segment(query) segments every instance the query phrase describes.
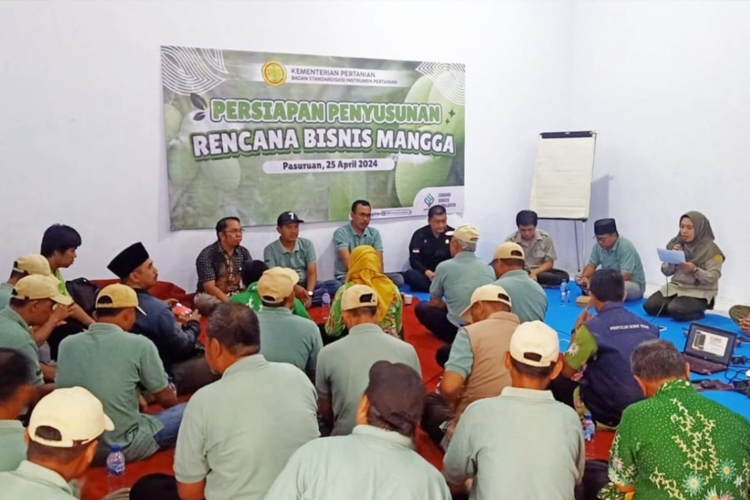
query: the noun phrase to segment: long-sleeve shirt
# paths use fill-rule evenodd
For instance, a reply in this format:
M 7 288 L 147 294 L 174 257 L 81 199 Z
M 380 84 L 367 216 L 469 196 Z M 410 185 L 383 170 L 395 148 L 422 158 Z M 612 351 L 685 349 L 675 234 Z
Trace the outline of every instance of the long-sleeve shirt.
M 414 232 L 409 245 L 409 260 L 411 268 L 423 273 L 427 270 L 434 271 L 438 264 L 451 258 L 449 246 L 450 238 L 445 235 L 445 232 L 454 230 L 448 225 L 443 233 L 435 237 L 430 226 L 427 225 Z

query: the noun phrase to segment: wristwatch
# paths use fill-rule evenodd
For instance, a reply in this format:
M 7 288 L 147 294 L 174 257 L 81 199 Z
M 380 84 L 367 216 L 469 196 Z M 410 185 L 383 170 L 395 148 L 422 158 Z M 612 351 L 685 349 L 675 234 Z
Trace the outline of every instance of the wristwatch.
M 308 291 L 307 294 L 311 297 L 312 297 L 314 292 L 312 291 Z

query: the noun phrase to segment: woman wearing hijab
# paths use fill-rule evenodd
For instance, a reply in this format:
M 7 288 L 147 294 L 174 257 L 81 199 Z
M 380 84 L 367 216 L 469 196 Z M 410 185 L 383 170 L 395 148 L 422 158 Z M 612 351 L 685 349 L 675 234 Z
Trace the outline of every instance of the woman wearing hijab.
M 672 276 L 670 283 L 654 294 L 645 302 L 644 309 L 649 315 L 671 317 L 677 321 L 692 321 L 703 318 L 706 309 L 712 307 L 718 291 L 718 282 L 721 275 L 721 270 L 725 257 L 721 250 L 714 242 L 714 235 L 709 221 L 701 212 L 692 211 L 683 215 L 680 220 L 680 230 L 677 236 L 669 241 L 666 248 L 670 250 L 684 250 L 686 262 L 678 265 L 663 263 L 661 269 L 666 276 Z
M 330 336 L 339 337 L 345 330 L 341 312 L 341 299 L 344 291 L 354 285 L 359 284 L 368 286 L 375 290 L 378 296 L 378 308 L 377 315 L 378 323 L 382 330 L 392 336 L 403 339 L 402 322 L 402 302 L 400 292 L 393 282 L 382 272 L 379 255 L 372 246 L 363 245 L 355 248 L 350 255 L 349 268 L 344 285 L 337 291 L 333 300 L 330 315 L 325 326 L 326 331 Z

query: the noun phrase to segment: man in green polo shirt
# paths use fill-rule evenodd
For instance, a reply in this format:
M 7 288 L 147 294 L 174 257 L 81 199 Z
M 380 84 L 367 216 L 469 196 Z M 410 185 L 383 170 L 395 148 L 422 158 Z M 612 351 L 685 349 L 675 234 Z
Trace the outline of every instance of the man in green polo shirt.
M 525 269 L 525 257 L 523 248 L 516 243 L 507 242 L 498 246 L 495 251 L 492 264 L 497 278 L 495 284 L 505 289 L 513 302 L 512 312 L 518 316 L 521 323 L 536 320 L 544 322 L 548 305 L 548 300 L 545 292 L 539 283 L 531 278 Z
M 609 467 L 610 484 L 598 494 L 604 500 L 624 499 L 626 494 L 649 500 L 688 499 L 748 499 L 750 491 L 750 424 L 744 417 L 697 393 L 690 381 L 690 370 L 681 354 L 672 343 L 664 340 L 652 340 L 637 346 L 631 357 L 632 371 L 638 384 L 648 399 L 634 404 L 625 409 L 612 446 Z
M 0 473 L 0 489 L 4 500 L 69 500 L 77 498 L 69 482 L 79 477 L 88 469 L 96 452 L 98 440 L 102 433 L 114 429 L 113 423 L 104 412 L 101 404 L 91 393 L 80 387 L 66 389 L 58 389 L 42 399 L 33 410 L 26 435 L 28 446 L 26 459 L 13 471 Z
M 24 427 L 18 419 L 28 406 L 34 394 L 34 388 L 32 384 L 32 370 L 24 355 L 20 352 L 12 349 L 0 348 L 0 472 L 15 470 L 26 457 L 26 444 L 24 440 Z
M 324 347 L 319 353 L 316 374 L 316 386 L 318 394 L 318 409 L 325 433 L 332 429 L 332 435 L 349 435 L 356 424 L 357 407 L 368 382 L 368 374 L 371 366 L 377 361 L 384 360 L 403 363 L 413 368 L 417 373 L 421 373 L 420 364 L 415 350 L 411 345 L 387 334 L 378 326 L 377 311 L 378 296 L 372 288 L 364 285 L 353 285 L 343 293 L 341 302 L 342 318 L 349 332 L 346 337 Z
M 451 496 L 445 481 L 437 470 L 414 451 L 414 441 L 425 395 L 425 388 L 420 374 L 405 364 L 378 361 L 369 369 L 369 382 L 359 403 L 356 426 L 350 436 L 313 440 L 301 448 L 292 456 L 266 496 L 267 500 L 344 499 L 372 500 L 385 499 L 415 499 L 450 500 Z
M 591 277 L 599 266 L 621 272 L 625 283 L 626 301 L 640 300 L 643 296 L 646 285 L 645 275 L 640 257 L 633 244 L 625 238 L 620 236 L 617 230 L 615 218 L 596 220 L 594 227 L 597 243 L 592 249 L 590 261 L 585 267 L 578 282 L 584 293 L 588 293 L 587 288 Z
M 291 310 L 295 296 L 294 288 L 298 279 L 297 273 L 290 268 L 274 267 L 264 272 L 258 283 L 258 291 L 263 307 L 257 314 L 261 332 L 261 352 L 268 361 L 289 363 L 303 370 L 314 382 L 317 357 L 322 345 L 320 330 L 313 321 L 292 315 Z
M 148 458 L 160 449 L 174 446 L 185 405 L 178 403 L 174 390 L 170 386 L 156 347 L 150 339 L 140 335 L 128 333 L 134 326 L 139 302 L 137 295 L 132 288 L 122 284 L 114 284 L 103 288 L 97 296 L 95 314 L 97 321 L 85 331 L 66 338 L 60 346 L 56 387 L 84 387 L 100 400 L 115 423 L 116 429 L 103 434 L 97 454 L 96 463 L 102 463 L 113 444 L 119 444 L 127 462 Z M 140 412 L 139 401 L 141 389 L 151 393 L 157 403 L 166 410 L 150 416 Z
M 245 305 L 257 313 L 263 308 L 258 291 L 258 282 L 263 273 L 269 269 L 267 265 L 262 261 L 256 260 L 251 260 L 245 262 L 242 266 L 241 274 L 243 283 L 246 288 L 245 291 L 241 292 L 230 297 L 229 301 Z M 292 314 L 305 318 L 312 319 L 301 301 L 295 297 L 292 308 Z
M 25 355 L 32 368 L 34 385 L 41 386 L 45 384 L 39 359 L 39 346 L 46 341 L 46 337 L 40 334 L 39 329 L 32 334 L 31 327 L 41 327 L 50 322 L 56 324 L 66 318 L 68 314 L 68 306 L 72 304 L 72 299 L 59 293 L 56 280 L 52 276 L 32 275 L 23 278 L 17 282 L 12 293 L 9 305 L 0 311 L 0 347 L 16 349 Z M 45 393 L 50 391 L 53 387 L 47 387 L 40 389 Z M 52 329 L 46 328 L 46 336 L 50 333 Z
M 269 363 L 260 352 L 260 329 L 256 315 L 251 309 L 234 303 L 219 304 L 208 320 L 206 352 L 207 361 L 214 371 L 223 375 L 220 380 L 200 389 L 190 400 L 180 429 L 175 457 L 174 469 L 180 495 L 184 499 L 231 499 L 262 500 L 290 457 L 298 448 L 319 436 L 313 385 L 299 369 L 284 363 Z

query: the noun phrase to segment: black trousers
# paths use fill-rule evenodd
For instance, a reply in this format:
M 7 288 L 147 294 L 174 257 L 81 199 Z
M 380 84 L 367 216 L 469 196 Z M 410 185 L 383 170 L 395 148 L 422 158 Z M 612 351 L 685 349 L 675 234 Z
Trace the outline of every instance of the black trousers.
M 458 327 L 452 324 L 447 318 L 447 310 L 434 307 L 425 302 L 418 302 L 415 307 L 415 314 L 420 323 L 426 327 L 434 336 L 447 343 L 452 343 L 458 331 Z
M 409 269 L 403 273 L 404 278 L 405 282 L 409 285 L 412 291 L 419 292 L 428 292 L 431 284 L 431 280 L 421 271 L 413 269 Z
M 422 428 L 434 443 L 440 446 L 446 433 L 440 427 L 451 418 L 450 410 L 448 406 L 441 395 L 436 393 L 431 393 L 426 396 L 424 402 L 424 406 L 421 424 Z
M 538 283 L 543 287 L 548 288 L 552 288 L 559 287 L 563 280 L 570 280 L 570 276 L 566 271 L 557 269 L 552 269 L 552 270 L 541 273 L 538 276 Z
M 705 312 L 709 305 L 707 300 L 690 297 L 680 297 L 676 296 L 666 297 L 660 292 L 656 292 L 649 297 L 644 304 L 644 310 L 650 315 L 655 316 L 670 317 L 676 321 L 693 321 L 701 319 L 705 316 Z

